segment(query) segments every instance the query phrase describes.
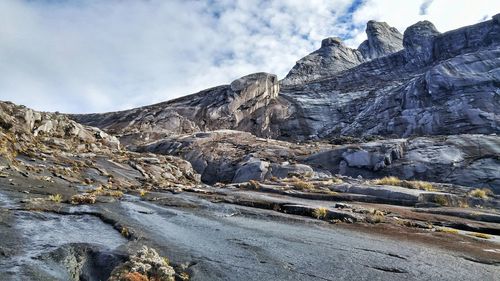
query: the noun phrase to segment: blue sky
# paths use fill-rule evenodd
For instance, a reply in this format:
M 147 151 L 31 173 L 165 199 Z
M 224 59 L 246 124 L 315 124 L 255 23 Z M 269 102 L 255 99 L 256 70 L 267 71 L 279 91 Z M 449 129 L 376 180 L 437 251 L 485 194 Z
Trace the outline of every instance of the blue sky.
M 0 4 L 0 100 L 8 100 L 40 110 L 82 113 L 120 110 L 158 102 L 193 93 L 209 87 L 228 83 L 241 76 L 260 71 L 275 73 L 282 79 L 297 60 L 318 48 L 322 39 L 331 36 L 341 36 L 348 46 L 357 47 L 366 37 L 364 31 L 366 22 L 371 19 L 385 21 L 403 32 L 406 27 L 420 20 L 431 20 L 441 32 L 476 23 L 500 12 L 500 1 L 494 0 L 357 0 L 353 1 L 345 0 L 217 0 L 205 1 L 171 0 L 2 0 Z

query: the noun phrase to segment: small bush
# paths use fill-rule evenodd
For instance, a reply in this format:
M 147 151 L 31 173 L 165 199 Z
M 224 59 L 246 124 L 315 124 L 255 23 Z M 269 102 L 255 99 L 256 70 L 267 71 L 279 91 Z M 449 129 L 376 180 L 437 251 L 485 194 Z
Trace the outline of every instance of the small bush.
M 437 228 L 436 231 L 439 232 L 454 234 L 459 234 L 459 231 L 455 229 L 451 228 L 441 227 L 443 228 Z
M 312 213 L 313 216 L 318 219 L 321 219 L 326 217 L 328 213 L 328 209 L 324 207 L 318 207 L 320 208 L 316 208 Z
M 492 191 L 490 189 L 484 188 L 481 189 L 477 188 L 479 189 L 475 189 L 469 192 L 470 196 L 483 199 L 487 199 L 489 195 L 492 195 Z
M 469 234 L 468 235 L 479 238 L 484 239 L 491 239 L 492 237 L 493 236 L 483 233 L 474 232 Z
M 148 191 L 143 189 L 139 190 L 139 195 L 142 197 L 146 196 L 148 193 Z
M 122 227 L 121 231 L 121 235 L 126 238 L 130 237 L 130 233 L 127 227 Z
M 62 195 L 58 194 L 54 194 L 56 195 L 51 195 L 49 196 L 49 200 L 56 203 L 61 203 L 63 198 L 62 199 Z

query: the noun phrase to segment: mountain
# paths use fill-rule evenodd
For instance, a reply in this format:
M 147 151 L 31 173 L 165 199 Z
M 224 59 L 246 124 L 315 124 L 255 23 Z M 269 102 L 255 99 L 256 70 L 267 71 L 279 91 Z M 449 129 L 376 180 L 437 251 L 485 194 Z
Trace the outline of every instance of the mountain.
M 212 88 L 193 95 L 155 105 L 119 112 L 70 116 L 79 122 L 101 128 L 118 135 L 128 143 L 139 143 L 177 134 L 218 129 L 243 130 L 262 137 L 299 141 L 330 138 L 341 135 L 359 137 L 373 135 L 405 137 L 415 136 L 475 133 L 487 134 L 500 132 L 498 109 L 499 105 L 500 27 L 498 14 L 492 20 L 440 34 L 432 23 L 424 21 L 410 26 L 404 33 L 403 37 L 393 28 L 384 23 L 369 22 L 367 26 L 368 40 L 362 43 L 358 50 L 348 49 L 338 39 L 330 38 L 323 40 L 322 47 L 302 60 L 314 63 L 304 68 L 298 63 L 284 80 L 278 81 L 274 75 L 259 73 L 240 78 L 229 85 Z M 303 81 L 290 82 L 295 75 L 299 77 L 311 77 Z
M 251 178 L 260 179 L 272 177 L 273 173 L 266 173 L 264 166 L 277 165 L 275 169 L 290 169 L 279 164 L 287 159 L 274 160 L 262 156 L 231 160 L 230 153 L 218 160 L 212 155 L 205 159 L 216 140 L 210 138 L 200 143 L 208 147 L 201 149 L 196 133 L 225 129 L 248 132 L 256 136 L 287 141 L 335 141 L 338 137 L 387 139 L 402 138 L 406 139 L 398 149 L 404 156 L 398 157 L 381 168 L 373 166 L 372 160 L 360 160 L 363 164 L 351 164 L 345 157 L 326 159 L 312 164 L 303 157 L 298 163 L 308 165 L 302 172 L 312 171 L 333 174 L 363 175 L 371 178 L 391 174 L 407 179 L 414 178 L 473 186 L 488 186 L 497 191 L 500 186 L 496 169 L 500 164 L 496 148 L 500 143 L 500 138 L 491 135 L 488 140 L 462 134 L 494 134 L 500 132 L 500 14 L 491 20 L 440 34 L 431 22 L 425 21 L 419 22 L 407 28 L 403 35 L 387 24 L 373 21 L 368 22 L 366 30 L 368 38 L 357 50 L 347 48 L 337 37 L 323 40 L 321 48 L 301 60 L 281 82 L 273 74 L 258 73 L 240 78 L 228 85 L 220 86 L 178 99 L 150 106 L 119 112 L 70 116 L 79 122 L 98 127 L 118 136 L 131 149 L 166 154 L 174 154 L 189 160 L 207 183 L 238 181 L 238 169 L 253 159 L 270 162 L 259 168 L 254 168 Z M 242 135 L 224 134 L 224 141 L 238 141 Z M 441 142 L 442 135 L 457 135 L 457 140 Z M 483 147 L 483 153 L 475 153 L 472 139 L 476 139 L 477 147 Z M 188 145 L 183 142 L 184 134 L 195 136 Z M 429 159 L 443 159 L 436 162 L 445 164 L 438 169 Z M 423 145 L 414 146 L 412 138 L 417 136 L 425 137 L 417 141 Z M 379 141 L 371 146 L 388 147 L 386 143 Z M 303 155 L 314 158 L 314 153 L 303 151 Z M 340 168 L 346 162 L 347 168 Z
M 345 280 L 434 280 L 495 280 L 500 262 L 498 247 L 500 228 L 500 40 L 500 14 L 485 22 L 440 34 L 429 21 L 418 22 L 401 33 L 384 22 L 367 22 L 367 39 L 356 49 L 347 48 L 336 36 L 324 39 L 320 49 L 300 60 L 283 80 L 269 73 L 252 73 L 230 83 L 166 102 L 118 112 L 72 115 L 36 111 L 14 103 L 0 102 L 0 280 Z

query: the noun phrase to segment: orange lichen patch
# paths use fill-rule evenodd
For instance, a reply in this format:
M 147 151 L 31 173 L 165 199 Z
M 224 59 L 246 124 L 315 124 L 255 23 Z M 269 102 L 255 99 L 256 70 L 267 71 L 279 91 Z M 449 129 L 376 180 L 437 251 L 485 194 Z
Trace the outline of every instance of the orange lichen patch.
M 146 276 L 138 272 L 130 272 L 132 273 L 127 273 L 123 275 L 120 279 L 120 281 L 149 281 L 149 278 Z

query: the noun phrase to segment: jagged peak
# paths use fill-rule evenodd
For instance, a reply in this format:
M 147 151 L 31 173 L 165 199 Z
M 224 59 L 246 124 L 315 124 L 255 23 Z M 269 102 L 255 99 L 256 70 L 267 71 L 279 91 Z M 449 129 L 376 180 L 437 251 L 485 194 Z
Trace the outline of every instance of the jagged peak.
M 402 42 L 403 36 L 396 28 L 392 27 L 385 22 L 378 22 L 373 20 L 367 21 L 366 29 L 367 39 L 357 48 L 362 54 L 364 58 L 368 60 L 387 55 L 398 51 L 404 48 Z

